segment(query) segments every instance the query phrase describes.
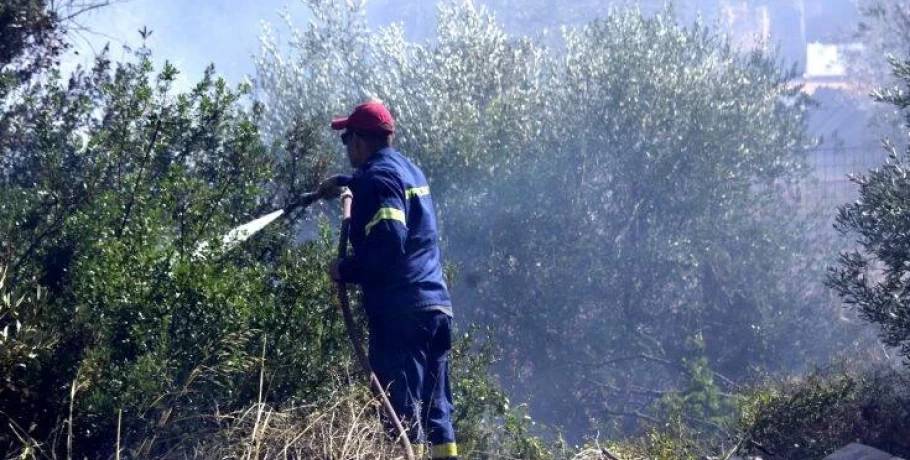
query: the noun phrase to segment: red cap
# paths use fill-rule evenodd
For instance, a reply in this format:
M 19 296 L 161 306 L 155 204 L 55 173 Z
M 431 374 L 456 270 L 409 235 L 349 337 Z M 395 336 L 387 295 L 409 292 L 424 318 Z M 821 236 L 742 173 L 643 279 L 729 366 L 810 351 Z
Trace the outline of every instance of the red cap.
M 386 107 L 381 102 L 375 101 L 363 104 L 355 108 L 350 116 L 342 118 L 336 118 L 332 120 L 331 126 L 333 130 L 352 129 L 362 131 L 395 133 L 395 125 L 393 117 Z

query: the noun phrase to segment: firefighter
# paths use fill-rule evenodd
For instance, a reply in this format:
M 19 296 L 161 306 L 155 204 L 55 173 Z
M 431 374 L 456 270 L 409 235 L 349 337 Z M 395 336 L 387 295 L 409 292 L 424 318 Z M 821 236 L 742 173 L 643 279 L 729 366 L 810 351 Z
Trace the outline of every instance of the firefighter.
M 341 138 L 354 171 L 352 176 L 338 175 L 325 180 L 319 187 L 319 195 L 331 198 L 340 195 L 342 187 L 348 187 L 353 195 L 350 226 L 350 239 L 354 254 L 334 262 L 330 270 L 333 280 L 360 285 L 369 328 L 369 363 L 384 387 L 388 388 L 390 402 L 401 419 L 417 452 L 435 459 L 456 459 L 457 451 L 452 421 L 453 401 L 449 378 L 448 354 L 451 347 L 452 304 L 443 276 L 436 218 L 429 186 L 421 170 L 392 146 L 396 123 L 389 111 L 381 102 L 373 101 L 356 107 L 348 117 L 333 119 L 331 129 L 342 131 Z

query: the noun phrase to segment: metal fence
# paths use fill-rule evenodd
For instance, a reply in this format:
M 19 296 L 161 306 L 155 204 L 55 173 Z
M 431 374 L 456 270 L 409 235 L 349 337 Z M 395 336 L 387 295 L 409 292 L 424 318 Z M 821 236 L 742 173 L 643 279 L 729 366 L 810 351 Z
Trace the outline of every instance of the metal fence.
M 820 207 L 824 210 L 834 210 L 837 206 L 854 201 L 858 198 L 858 186 L 847 177 L 851 174 L 862 174 L 883 164 L 887 155 L 883 148 L 879 145 L 867 145 L 865 146 L 842 146 L 817 149 L 809 159 L 809 163 L 814 168 L 814 174 L 802 185 L 802 193 L 803 201 L 807 207 Z

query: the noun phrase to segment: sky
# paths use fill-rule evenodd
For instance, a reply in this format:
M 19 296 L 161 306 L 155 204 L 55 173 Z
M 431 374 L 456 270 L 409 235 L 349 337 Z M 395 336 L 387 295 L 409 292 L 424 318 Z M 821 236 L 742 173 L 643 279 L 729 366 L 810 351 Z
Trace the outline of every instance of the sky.
M 306 9 L 299 0 L 120 0 L 118 3 L 86 13 L 79 20 L 88 31 L 73 34 L 73 49 L 64 62 L 64 70 L 70 70 L 81 64 L 90 64 L 94 54 L 110 43 L 112 57 L 117 58 L 127 55 L 124 44 L 138 49 L 142 42 L 138 31 L 145 26 L 152 31 L 147 46 L 152 50 L 154 61 L 160 65 L 166 60 L 173 63 L 182 71 L 177 85 L 188 87 L 198 80 L 209 63 L 215 63 L 217 73 L 224 76 L 231 83 L 240 83 L 246 75 L 255 73 L 252 56 L 258 53 L 258 37 L 262 29 L 262 20 L 280 24 L 279 10 L 286 7 L 297 24 L 303 23 L 306 18 Z
M 84 14 L 79 21 L 89 30 L 73 35 L 74 49 L 64 62 L 64 70 L 70 70 L 78 64 L 90 64 L 94 52 L 102 49 L 105 43 L 110 43 L 113 57 L 124 57 L 123 44 L 139 47 L 141 42 L 138 30 L 145 26 L 153 31 L 148 43 L 157 64 L 169 59 L 183 72 L 177 86 L 189 87 L 198 80 L 208 63 L 215 63 L 216 71 L 232 83 L 240 83 L 246 75 L 254 73 L 252 56 L 258 53 L 258 41 L 263 21 L 282 24 L 278 11 L 287 10 L 297 26 L 305 25 L 309 15 L 304 0 L 112 0 L 115 4 Z M 432 30 L 436 9 L 434 0 L 368 0 L 365 5 L 373 24 L 380 25 L 401 21 L 406 22 L 405 33 L 415 39 Z M 850 0 L 830 0 L 823 2 L 816 0 L 783 0 L 773 4 L 775 11 L 801 3 L 808 19 L 827 14 L 825 20 L 809 21 L 806 32 L 812 40 L 825 39 L 859 19 Z M 498 17 L 513 28 L 525 31 L 539 27 L 540 19 L 516 6 L 526 4 L 528 11 L 536 11 L 546 2 L 539 0 L 475 0 L 475 4 L 487 4 L 499 11 Z M 690 10 L 705 13 L 717 8 L 718 0 L 677 0 L 677 10 L 681 12 Z M 586 0 L 577 2 L 588 10 L 599 8 L 606 12 L 609 3 L 629 3 L 629 0 Z M 660 4 L 660 0 L 644 0 L 642 4 Z M 557 3 L 559 11 L 572 9 Z M 543 14 L 552 8 L 543 6 Z M 827 27 L 815 31 L 820 24 Z M 548 11 L 552 21 L 554 12 Z M 727 0 L 731 4 L 738 4 L 733 0 Z

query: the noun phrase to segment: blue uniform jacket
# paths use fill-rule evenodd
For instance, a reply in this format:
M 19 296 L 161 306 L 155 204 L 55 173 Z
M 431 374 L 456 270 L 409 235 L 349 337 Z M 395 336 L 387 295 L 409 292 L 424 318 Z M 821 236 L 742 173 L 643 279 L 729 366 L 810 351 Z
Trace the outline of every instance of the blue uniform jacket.
M 350 187 L 354 197 L 350 226 L 350 239 L 354 253 L 341 262 L 339 271 L 342 281 L 361 285 L 365 310 L 370 317 L 424 310 L 440 310 L 451 316 L 451 301 L 442 273 L 436 218 L 428 184 L 422 172 L 408 159 L 392 148 L 386 148 L 376 152 L 350 177 L 341 177 L 338 185 Z

